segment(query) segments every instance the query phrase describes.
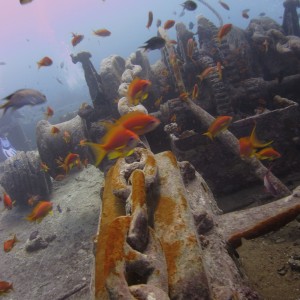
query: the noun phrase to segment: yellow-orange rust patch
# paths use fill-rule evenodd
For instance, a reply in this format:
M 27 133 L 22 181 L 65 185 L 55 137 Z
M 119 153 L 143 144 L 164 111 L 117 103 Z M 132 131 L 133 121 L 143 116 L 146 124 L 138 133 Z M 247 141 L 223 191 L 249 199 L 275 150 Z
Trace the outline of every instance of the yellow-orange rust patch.
M 178 166 L 176 158 L 172 152 L 171 151 L 167 151 L 163 153 L 164 156 L 168 158 L 174 167 L 178 168 Z
M 124 246 L 127 234 L 130 224 L 131 220 L 131 216 L 125 216 L 117 218 L 112 222 L 108 224 L 101 228 L 101 233 L 98 239 L 98 242 L 96 246 L 95 263 L 95 294 L 97 295 L 101 292 L 103 292 L 107 278 L 110 272 L 115 272 L 116 267 L 117 263 L 121 263 L 124 258 Z
M 177 261 L 181 254 L 182 250 L 182 241 L 174 241 L 173 243 L 169 243 L 163 242 L 162 243 L 163 250 L 166 258 L 168 272 L 169 280 L 169 284 L 172 284 L 174 281 L 174 277 L 177 273 Z
M 169 225 L 174 224 L 175 218 L 176 208 L 176 204 L 171 198 L 167 197 L 160 197 L 158 204 L 156 208 L 155 215 L 155 220 L 159 222 L 160 223 L 164 223 L 167 225 Z
M 139 170 L 134 170 L 131 176 L 132 188 L 132 212 L 133 210 L 134 212 L 137 207 L 142 207 L 146 202 L 146 196 L 145 177 L 143 171 Z

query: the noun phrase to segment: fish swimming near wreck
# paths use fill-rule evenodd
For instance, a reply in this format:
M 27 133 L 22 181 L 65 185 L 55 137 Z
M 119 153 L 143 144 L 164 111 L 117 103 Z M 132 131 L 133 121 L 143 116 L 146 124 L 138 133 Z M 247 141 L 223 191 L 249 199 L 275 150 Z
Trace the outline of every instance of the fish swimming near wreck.
M 2 99 L 4 100 L 8 100 L 6 103 L 0 106 L 0 109 L 4 109 L 3 115 L 4 114 L 8 111 L 6 110 L 10 108 L 14 109 L 18 109 L 26 105 L 30 105 L 32 106 L 46 102 L 46 96 L 44 95 L 40 92 L 36 90 L 32 89 L 20 89 L 6 97 Z
M 11 290 L 13 289 L 13 283 L 11 283 L 4 281 L 0 281 L 0 295 L 4 295 L 5 294 Z
M 95 158 L 95 165 L 98 166 L 102 161 L 107 154 L 109 159 L 128 156 L 132 154 L 134 147 L 139 143 L 139 138 L 137 134 L 125 128 L 121 124 L 116 126 L 112 126 L 101 140 L 100 142 L 101 144 L 90 142 L 84 142 L 84 144 L 90 146 L 94 154 Z
M 203 133 L 203 135 L 205 135 L 209 137 L 212 140 L 220 133 L 228 128 L 232 120 L 232 117 L 230 116 L 219 116 L 213 121 L 209 127 L 207 132 Z
M 145 100 L 148 96 L 148 91 L 147 93 L 148 88 L 151 84 L 151 82 L 149 80 L 137 78 L 133 79 L 131 83 L 129 84 L 127 92 L 127 96 L 128 102 L 132 105 L 136 105 L 140 103 L 141 101 Z
M 52 202 L 46 201 L 40 201 L 33 209 L 32 211 L 25 219 L 31 222 L 41 222 L 43 218 L 47 216 L 48 214 L 52 212 L 53 204 Z
M 10 252 L 14 246 L 17 241 L 18 241 L 16 237 L 16 234 L 15 234 L 12 239 L 6 240 L 3 245 L 3 248 L 5 252 Z
M 164 47 L 166 43 L 166 41 L 165 39 L 161 37 L 156 36 L 151 38 L 144 43 L 145 45 L 138 47 L 140 48 L 144 48 L 144 51 L 150 50 L 154 50 L 159 49 Z

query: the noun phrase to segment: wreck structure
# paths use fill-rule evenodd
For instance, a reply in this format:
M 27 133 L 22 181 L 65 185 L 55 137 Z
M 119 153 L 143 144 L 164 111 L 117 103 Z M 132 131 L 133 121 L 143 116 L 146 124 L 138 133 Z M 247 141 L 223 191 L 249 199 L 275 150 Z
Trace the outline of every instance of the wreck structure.
M 112 161 L 104 160 L 100 167 L 106 174 L 105 185 L 102 190 L 102 208 L 95 245 L 95 259 L 94 280 L 91 284 L 91 298 L 96 299 L 185 299 L 261 299 L 239 266 L 238 257 L 235 248 L 239 246 L 242 238 L 253 238 L 281 226 L 294 219 L 300 212 L 300 194 L 299 187 L 292 191 L 278 178 L 300 167 L 300 132 L 299 101 L 300 63 L 299 59 L 300 43 L 293 14 L 299 2 L 286 0 L 285 5 L 286 10 L 283 27 L 267 17 L 252 20 L 245 31 L 233 26 L 230 33 L 220 42 L 216 39 L 218 27 L 202 16 L 197 17 L 197 35 L 190 31 L 181 23 L 176 24 L 177 45 L 169 44 L 166 31 L 159 27 L 158 34 L 167 40 L 166 46 L 161 50 L 162 60 L 150 66 L 145 54 L 138 50 L 126 59 L 115 55 L 104 59 L 99 75 L 90 62 L 88 53 L 82 53 L 72 56 L 73 62 L 82 64 L 94 107 L 83 104 L 75 119 L 59 124 L 61 130 L 72 130 L 72 142 L 63 144 L 50 138 L 50 123 L 41 120 L 37 128 L 37 138 L 39 157 L 35 155 L 35 163 L 25 163 L 33 174 L 37 173 L 39 159 L 48 164 L 52 171 L 43 175 L 42 180 L 51 193 L 50 175 L 53 179 L 62 172 L 54 161 L 57 154 L 63 158 L 70 152 L 79 153 L 82 158 L 93 159 L 87 148 L 78 147 L 79 140 L 86 139 L 98 142 L 105 133 L 105 127 L 98 122 L 116 117 L 132 110 L 140 110 L 154 115 L 162 121 L 161 127 L 147 136 L 131 156 Z M 262 184 L 266 173 L 270 171 L 270 181 L 276 192 L 274 199 L 263 206 L 225 213 L 219 209 L 216 197 L 233 192 L 251 184 Z M 283 156 L 273 164 L 271 173 L 268 165 L 255 158 L 240 159 L 238 145 L 238 138 L 249 135 L 255 123 L 261 139 L 274 141 L 273 145 Z M 148 79 L 153 83 L 149 97 L 142 105 L 131 107 L 126 98 L 127 86 L 135 76 Z M 229 115 L 234 118 L 228 131 L 222 133 L 212 142 L 202 135 L 217 115 Z M 0 181 L 7 192 L 12 192 L 21 177 L 4 175 Z M 29 160 L 19 156 L 4 162 L 3 172 L 17 172 L 15 160 Z M 20 179 L 24 187 L 21 195 L 15 195 L 15 199 L 21 203 L 26 189 L 33 190 L 33 182 Z M 198 75 L 208 68 L 218 69 L 218 65 L 223 66 L 219 72 L 213 71 L 199 81 Z M 190 95 L 196 83 L 199 87 L 200 93 L 192 100 Z M 192 53 L 188 53 L 187 44 L 191 38 L 195 46 Z M 239 206 L 247 206 L 241 198 Z M 183 93 L 187 96 L 183 99 L 179 96 Z

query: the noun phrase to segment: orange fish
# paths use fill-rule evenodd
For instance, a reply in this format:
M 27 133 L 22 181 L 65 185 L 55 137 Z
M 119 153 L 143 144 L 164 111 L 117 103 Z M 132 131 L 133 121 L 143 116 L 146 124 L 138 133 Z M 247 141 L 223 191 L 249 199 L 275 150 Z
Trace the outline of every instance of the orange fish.
M 156 117 L 137 111 L 132 111 L 134 112 L 130 112 L 127 114 L 122 116 L 116 123 L 117 125 L 121 125 L 125 128 L 137 134 L 138 135 L 142 135 L 147 133 L 153 130 L 160 124 L 160 119 L 159 121 Z
M 40 61 L 37 62 L 38 66 L 38 68 L 42 67 L 43 66 L 48 66 L 52 65 L 53 62 L 52 59 L 47 56 L 43 57 Z
M 208 67 L 199 75 L 196 76 L 201 80 L 199 81 L 202 81 L 211 73 L 215 70 L 215 67 Z
M 54 180 L 57 181 L 63 181 L 61 180 L 65 179 L 66 175 L 62 174 L 59 174 L 55 176 Z
M 48 172 L 48 170 L 51 168 L 48 167 L 46 163 L 41 162 L 40 164 L 41 170 L 41 171 Z
M 125 128 L 121 125 L 117 125 L 111 127 L 105 135 L 101 141 L 103 144 L 99 144 L 90 142 L 85 142 L 86 145 L 90 146 L 94 154 L 95 158 L 95 165 L 98 166 L 107 154 L 109 159 L 131 155 L 133 153 L 133 149 L 138 143 L 139 139 L 137 134 Z
M 82 139 L 82 141 L 81 139 L 78 145 L 82 147 L 86 146 L 85 142 L 88 141 L 86 139 Z
M 149 29 L 151 27 L 153 20 L 153 15 L 152 11 L 149 11 L 148 16 L 148 21 L 146 27 L 147 28 Z
M 159 98 L 155 100 L 154 105 L 156 108 L 159 108 L 162 100 L 162 96 L 160 97 Z
M 266 147 L 272 143 L 274 141 L 266 142 L 268 143 L 263 143 L 257 139 L 255 131 L 256 129 L 256 124 L 255 124 L 252 131 L 250 136 L 248 137 L 243 137 L 239 139 L 240 156 L 243 157 L 251 157 L 255 156 L 255 151 L 256 153 L 257 148 L 262 148 Z
M 69 132 L 68 131 L 64 131 L 63 138 L 66 143 L 70 143 L 71 139 L 71 136 Z
M 48 106 L 46 112 L 44 113 L 46 120 L 47 120 L 54 115 L 54 112 L 52 108 Z
M 174 20 L 167 20 L 164 24 L 163 28 L 166 30 L 172 28 L 174 26 L 175 22 Z
M 195 44 L 195 40 L 194 42 L 193 38 L 189 38 L 191 39 L 188 39 L 187 46 L 187 56 L 194 62 L 193 58 L 192 57 L 194 52 Z
M 84 35 L 83 35 L 72 33 L 73 38 L 72 38 L 71 42 L 73 47 L 74 47 L 78 44 L 84 39 Z
M 41 196 L 39 195 L 33 195 L 27 200 L 27 204 L 30 206 L 33 206 L 34 205 L 39 201 L 41 200 Z
M 31 222 L 37 221 L 39 223 L 47 214 L 52 212 L 53 204 L 52 202 L 46 201 L 40 201 L 33 209 L 31 213 L 25 219 Z
M 51 134 L 54 135 L 60 132 L 60 129 L 58 127 L 54 126 L 52 126 L 51 129 Z
M 134 79 L 130 84 L 127 91 L 127 96 L 128 100 L 131 105 L 136 105 L 140 102 L 146 99 L 148 96 L 147 88 L 151 85 L 151 82 L 148 80 L 144 80 L 137 77 L 137 78 Z
M 184 92 L 179 95 L 179 99 L 182 101 L 187 101 L 187 100 L 189 96 L 190 95 L 186 92 Z
M 230 32 L 232 28 L 232 24 L 228 23 L 230 24 L 224 24 L 219 30 L 217 36 L 217 40 L 218 38 L 219 43 L 221 43 L 221 41 L 223 38 L 224 37 Z
M 13 289 L 13 284 L 5 281 L 0 281 L 0 295 L 7 292 L 12 289 Z
M 4 207 L 10 210 L 11 209 L 12 209 L 14 202 L 13 202 L 8 194 L 4 192 L 3 197 Z
M 76 165 L 78 165 L 80 162 L 80 158 L 78 154 L 74 153 L 69 153 L 65 158 L 64 160 L 60 159 L 56 160 L 57 164 L 58 162 L 59 167 L 63 168 L 66 174 Z
M 7 252 L 11 251 L 14 246 L 14 244 L 18 241 L 16 237 L 16 236 L 15 234 L 13 238 L 6 241 L 4 243 L 3 248 L 4 246 L 4 251 Z
M 202 134 L 208 136 L 212 141 L 216 135 L 217 136 L 220 132 L 221 132 L 227 129 L 230 124 L 232 120 L 232 117 L 230 116 L 219 116 L 213 121 L 209 127 L 207 132 L 206 132 Z
M 192 100 L 196 100 L 198 98 L 199 88 L 197 84 L 195 84 L 193 88 L 192 95 Z
M 105 29 L 99 29 L 92 32 L 94 33 L 94 34 L 101 37 L 106 37 L 111 35 L 111 32 L 109 30 Z
M 168 40 L 167 43 L 171 45 L 176 45 L 179 43 L 175 40 L 171 39 L 172 40 Z
M 268 148 L 265 148 L 256 153 L 255 154 L 256 157 L 261 160 L 270 160 L 270 161 L 281 157 L 281 154 L 271 147 L 266 147 Z

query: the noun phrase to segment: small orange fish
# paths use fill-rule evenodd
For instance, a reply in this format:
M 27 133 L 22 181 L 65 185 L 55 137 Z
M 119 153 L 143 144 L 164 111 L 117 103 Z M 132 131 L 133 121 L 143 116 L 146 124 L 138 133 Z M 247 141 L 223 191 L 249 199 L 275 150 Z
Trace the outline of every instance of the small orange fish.
M 176 114 L 173 114 L 170 119 L 170 122 L 175 123 L 177 118 L 176 119 Z
M 50 168 L 48 167 L 46 163 L 42 162 L 40 163 L 41 171 L 48 172 Z
M 82 160 L 82 163 L 85 168 L 87 168 L 87 167 L 89 163 L 89 162 L 88 158 L 86 158 Z
M 171 39 L 172 40 L 168 40 L 167 43 L 171 45 L 176 45 L 179 43 L 175 40 Z
M 8 194 L 4 192 L 3 197 L 4 206 L 5 208 L 10 210 L 11 209 L 12 209 L 14 202 L 13 202 Z
M 78 145 L 82 147 L 85 147 L 86 146 L 85 142 L 88 141 L 86 139 L 82 139 L 82 141 L 81 139 Z
M 76 165 L 78 165 L 80 162 L 80 158 L 78 154 L 74 153 L 70 153 L 65 157 L 64 161 L 62 158 L 56 160 L 57 163 L 59 167 L 63 168 L 66 174 Z
M 153 130 L 160 124 L 160 120 L 159 120 L 155 117 L 138 111 L 134 111 L 126 114 L 121 117 L 120 119 L 116 121 L 116 125 L 120 125 L 138 135 L 142 135 L 147 133 Z
M 14 246 L 14 244 L 18 241 L 16 237 L 16 236 L 15 234 L 13 238 L 6 241 L 4 243 L 3 247 L 5 252 L 7 252 L 11 251 Z
M 164 24 L 163 28 L 166 30 L 167 30 L 173 27 L 175 23 L 175 21 L 173 20 L 167 20 Z
M 232 117 L 230 116 L 219 116 L 213 121 L 209 127 L 207 132 L 206 132 L 202 134 L 207 136 L 212 140 L 213 140 L 215 136 L 216 136 L 223 131 L 227 129 L 230 124 L 232 120 Z
M 196 100 L 198 97 L 199 89 L 198 84 L 195 84 L 193 88 L 192 95 L 192 100 Z
M 250 136 L 246 137 L 243 137 L 239 139 L 240 156 L 243 158 L 244 157 L 254 157 L 256 152 L 257 148 L 263 148 L 268 146 L 274 141 L 266 142 L 268 143 L 263 143 L 257 139 L 255 131 L 256 129 L 256 122 L 255 124 L 252 131 Z
M 188 97 L 189 97 L 189 93 L 185 92 L 184 92 L 179 95 L 179 99 L 182 101 L 187 101 Z
M 208 67 L 199 75 L 196 76 L 201 80 L 199 81 L 202 81 L 211 73 L 215 70 L 215 67 Z
M 230 9 L 229 5 L 224 2 L 220 0 L 219 1 L 219 3 L 224 9 L 229 10 L 230 10 Z
M 281 157 L 281 154 L 271 147 L 267 147 L 254 154 L 260 160 L 268 160 L 272 161 L 273 160 Z
M 85 142 L 86 145 L 90 146 L 94 154 L 95 158 L 95 165 L 98 166 L 107 154 L 109 159 L 114 159 L 114 158 L 127 156 L 132 154 L 134 148 L 138 143 L 139 139 L 137 134 L 125 128 L 121 125 L 117 125 L 111 127 L 102 139 L 100 144 L 89 142 Z
M 148 21 L 146 27 L 147 28 L 149 29 L 151 27 L 153 20 L 153 12 L 151 11 L 149 11 L 148 16 Z
M 71 136 L 69 132 L 68 131 L 64 131 L 63 138 L 66 143 L 70 143 L 71 139 Z
M 73 47 L 74 47 L 78 44 L 84 39 L 84 35 L 83 35 L 72 33 L 73 38 L 72 38 L 71 42 Z
M 49 106 L 48 105 L 46 112 L 44 113 L 46 120 L 47 120 L 54 115 L 54 113 L 53 109 Z
M 54 135 L 60 132 L 60 129 L 58 127 L 54 126 L 52 126 L 51 129 L 51 134 Z
M 13 289 L 13 284 L 5 281 L 0 281 L 0 295 L 4 293 L 7 293 L 8 291 Z
M 193 58 L 192 57 L 194 52 L 195 44 L 195 40 L 194 42 L 193 38 L 189 38 L 191 39 L 188 39 L 187 46 L 187 56 L 194 62 Z
M 33 209 L 31 213 L 25 219 L 31 222 L 37 221 L 38 223 L 42 221 L 41 220 L 51 212 L 53 207 L 53 203 L 48 201 L 40 201 Z
M 219 43 L 221 43 L 221 40 L 230 32 L 232 28 L 232 24 L 228 23 L 229 24 L 224 24 L 219 30 L 217 36 L 217 40 L 218 38 Z
M 30 206 L 32 206 L 36 204 L 37 202 L 41 200 L 41 196 L 39 195 L 31 195 L 29 199 L 27 200 L 27 204 Z
M 157 108 L 159 108 L 162 100 L 162 96 L 160 97 L 156 100 L 155 99 L 154 106 Z
M 111 35 L 111 32 L 109 30 L 105 29 L 99 29 L 92 32 L 94 33 L 94 34 L 101 37 L 106 37 Z
M 148 80 L 141 79 L 137 77 L 131 82 L 128 88 L 127 93 L 128 102 L 132 105 L 136 105 L 147 98 L 148 96 L 147 88 L 151 85 L 151 82 Z
M 53 62 L 51 58 L 47 56 L 43 57 L 40 61 L 37 62 L 38 66 L 38 69 L 43 66 L 48 66 L 52 65 Z

